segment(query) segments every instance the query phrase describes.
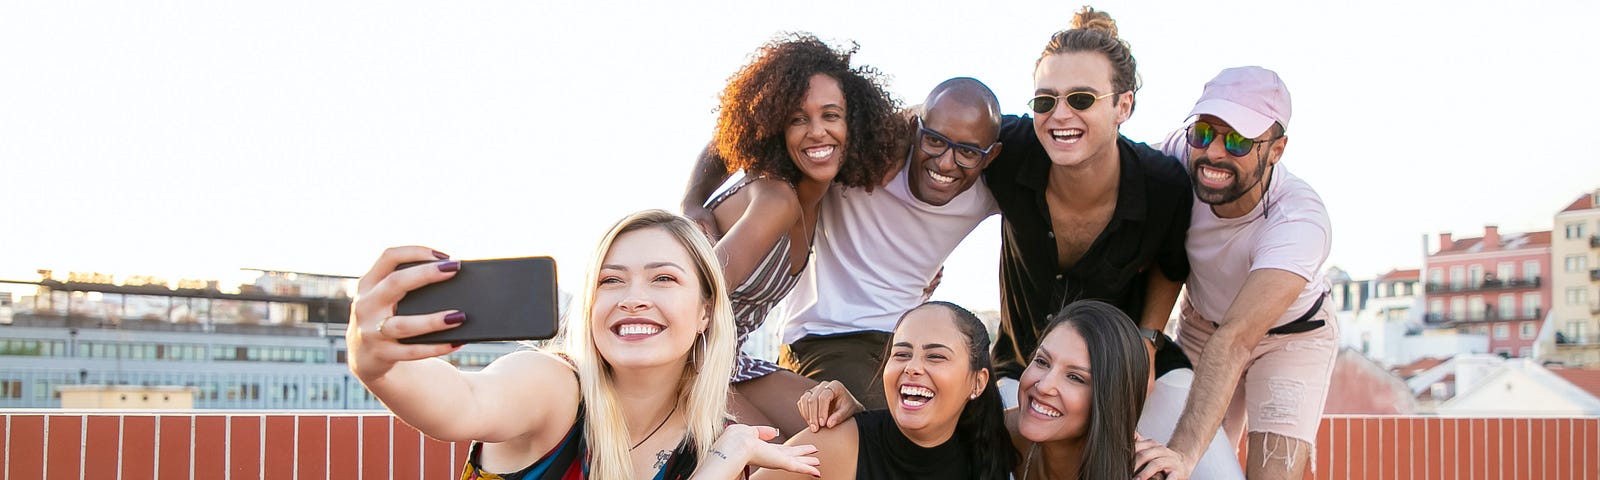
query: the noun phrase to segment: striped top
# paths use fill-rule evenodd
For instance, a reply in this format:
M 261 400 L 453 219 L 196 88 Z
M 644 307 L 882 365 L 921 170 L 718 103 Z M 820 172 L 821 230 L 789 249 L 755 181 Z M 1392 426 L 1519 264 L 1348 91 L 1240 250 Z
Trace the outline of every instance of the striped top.
M 799 274 L 790 275 L 789 270 L 792 261 L 790 237 L 786 234 L 781 236 L 749 276 L 741 283 L 731 290 L 730 295 L 740 350 L 730 382 L 736 383 L 758 378 L 783 369 L 772 362 L 749 356 L 741 350 L 750 333 L 761 326 L 770 310 L 791 291 L 798 281 Z M 738 191 L 759 178 L 747 178 L 712 199 L 707 205 L 707 209 L 714 209 Z

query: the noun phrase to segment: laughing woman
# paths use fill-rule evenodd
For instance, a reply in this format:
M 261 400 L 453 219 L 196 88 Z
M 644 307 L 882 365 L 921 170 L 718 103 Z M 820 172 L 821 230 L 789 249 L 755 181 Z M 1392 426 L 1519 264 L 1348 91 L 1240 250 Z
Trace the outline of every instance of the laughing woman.
M 749 465 L 816 474 L 810 447 L 767 444 L 775 429 L 726 424 L 728 380 L 735 352 L 735 331 L 721 272 L 708 241 L 690 221 L 658 209 L 633 214 L 615 225 L 599 244 L 583 296 L 584 309 L 563 327 L 564 356 L 526 349 L 505 355 L 479 372 L 463 372 L 436 357 L 456 350 L 451 345 L 404 345 L 394 339 L 452 328 L 474 320 L 454 311 L 394 317 L 395 305 L 408 291 L 452 277 L 462 264 L 423 246 L 388 249 L 360 281 L 347 336 L 351 372 L 400 419 L 439 441 L 473 441 L 463 479 L 635 479 L 736 478 Z M 395 270 L 398 264 L 432 260 L 436 265 Z
M 771 41 L 756 52 L 754 59 L 731 77 L 722 94 L 712 147 L 726 160 L 728 169 L 744 170 L 746 177 L 706 204 L 716 221 L 711 236 L 720 238 L 714 246 L 730 289 L 739 343 L 762 324 L 769 310 L 789 293 L 808 264 L 822 196 L 833 185 L 869 188 L 889 170 L 901 119 L 874 69 L 850 66 L 852 51 L 837 51 L 810 35 L 794 35 Z M 734 413 L 741 422 L 777 426 L 786 437 L 806 426 L 793 408 L 793 399 L 817 383 L 768 361 L 740 354 L 731 377 Z
M 882 380 L 889 409 L 859 413 L 834 428 L 800 432 L 789 443 L 821 445 L 817 454 L 823 479 L 1005 479 L 1018 457 L 1010 442 L 1004 425 L 999 394 L 990 375 L 988 333 L 977 317 L 963 308 L 946 302 L 929 302 L 905 314 L 897 324 L 882 369 Z M 791 471 L 760 470 L 753 478 L 758 480 L 806 478 Z M 808 397 L 823 389 L 841 388 L 837 382 L 827 382 L 806 393 Z

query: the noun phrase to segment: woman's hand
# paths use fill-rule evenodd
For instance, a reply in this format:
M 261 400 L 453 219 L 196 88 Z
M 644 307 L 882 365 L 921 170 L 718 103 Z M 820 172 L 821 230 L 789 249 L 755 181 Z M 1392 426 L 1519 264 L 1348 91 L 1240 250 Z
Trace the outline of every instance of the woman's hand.
M 786 471 L 820 477 L 820 472 L 817 468 L 821 461 L 813 455 L 818 451 L 813 445 L 787 445 L 768 443 L 780 433 L 773 427 L 736 424 L 727 427 L 710 449 L 708 458 L 702 460 L 693 478 L 738 478 L 743 475 L 747 466 Z
M 813 433 L 822 428 L 831 428 L 863 411 L 864 407 L 839 381 L 825 381 L 805 392 L 797 402 L 797 407 Z
M 383 377 L 398 362 L 431 358 L 449 353 L 460 347 L 446 344 L 425 344 L 409 345 L 398 343 L 396 339 L 452 328 L 462 323 L 466 318 L 458 311 L 444 311 L 421 315 L 395 316 L 396 304 L 408 292 L 422 286 L 451 278 L 460 267 L 460 262 L 450 261 L 448 255 L 423 247 L 410 246 L 390 248 L 383 253 L 359 282 L 346 335 L 349 368 L 364 383 Z M 420 265 L 395 271 L 398 265 L 412 262 L 433 262 L 428 265 Z
M 1136 433 L 1134 469 L 1135 468 L 1134 480 L 1188 480 L 1192 469 L 1184 460 L 1181 455 L 1157 441 L 1145 438 Z

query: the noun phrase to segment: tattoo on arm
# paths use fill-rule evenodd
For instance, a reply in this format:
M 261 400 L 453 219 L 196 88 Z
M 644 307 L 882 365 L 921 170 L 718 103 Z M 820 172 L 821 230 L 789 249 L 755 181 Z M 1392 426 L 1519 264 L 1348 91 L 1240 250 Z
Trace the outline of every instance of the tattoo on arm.
M 727 455 L 719 450 L 715 449 L 711 449 L 709 453 L 718 457 L 724 460 L 728 459 Z

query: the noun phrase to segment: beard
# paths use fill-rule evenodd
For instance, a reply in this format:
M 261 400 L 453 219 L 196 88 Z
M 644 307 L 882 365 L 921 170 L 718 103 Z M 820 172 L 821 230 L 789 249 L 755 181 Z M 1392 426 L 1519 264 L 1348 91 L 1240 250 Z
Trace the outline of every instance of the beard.
M 1231 203 L 1241 198 L 1260 181 L 1264 164 L 1264 159 L 1259 162 L 1255 178 L 1247 184 L 1236 165 L 1230 163 L 1217 163 L 1204 156 L 1191 161 L 1191 180 L 1197 199 L 1204 203 L 1211 205 L 1219 205 Z M 1202 184 L 1199 171 L 1202 166 L 1225 171 L 1232 175 L 1232 182 L 1225 187 L 1219 188 L 1208 187 Z

